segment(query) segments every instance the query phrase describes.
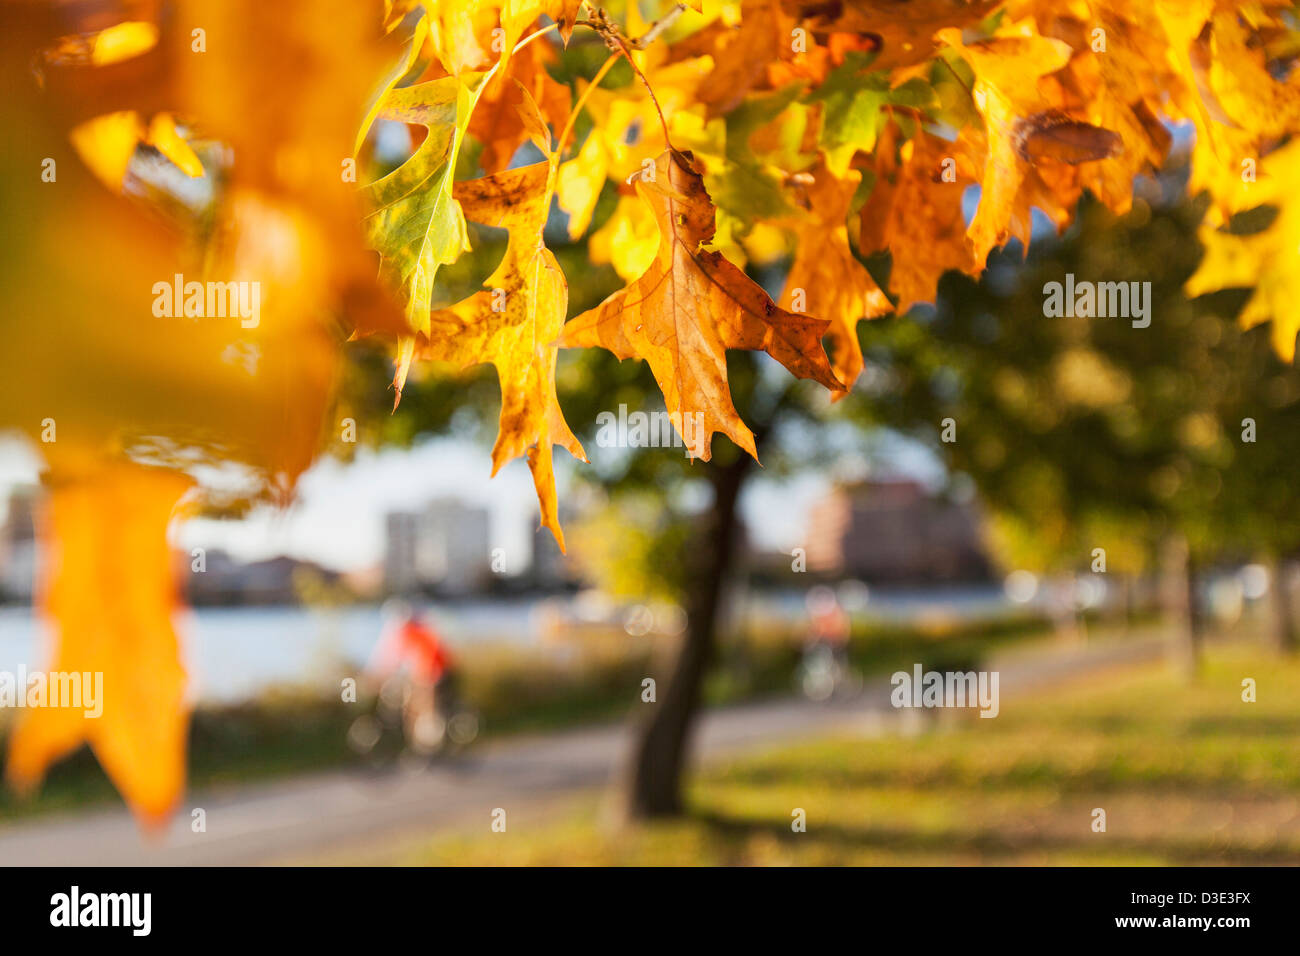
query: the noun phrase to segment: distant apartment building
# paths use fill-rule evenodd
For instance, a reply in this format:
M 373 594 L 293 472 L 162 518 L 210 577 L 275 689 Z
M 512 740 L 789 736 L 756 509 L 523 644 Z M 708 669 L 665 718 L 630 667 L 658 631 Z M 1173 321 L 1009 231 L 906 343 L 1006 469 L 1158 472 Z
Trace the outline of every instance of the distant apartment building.
M 852 577 L 871 582 L 915 583 L 988 579 L 992 568 L 980 539 L 980 522 L 976 508 L 929 494 L 920 483 L 909 480 L 867 481 L 837 488 L 811 508 L 806 546 L 808 571 Z
M 530 566 L 527 577 L 530 584 L 544 590 L 559 590 L 578 585 L 582 579 L 578 564 L 562 552 L 554 535 L 549 528 L 543 527 L 534 528 L 531 539 L 532 549 Z M 575 527 L 577 520 L 575 509 L 561 505 L 558 516 L 562 527 L 567 531 Z M 572 540 L 569 545 L 572 554 Z
M 19 489 L 12 494 L 8 502 L 4 520 L 0 527 L 0 601 L 30 602 L 33 596 L 37 559 L 35 535 L 34 508 L 36 495 L 34 489 Z
M 550 589 L 564 586 L 570 578 L 570 570 L 565 556 L 551 531 L 544 527 L 535 530 L 532 535 L 532 551 L 529 574 L 532 583 L 540 587 Z
M 482 588 L 490 576 L 489 516 L 486 509 L 452 499 L 436 499 L 419 512 L 394 512 L 386 515 L 386 541 L 384 576 L 386 589 L 391 593 L 425 590 L 435 590 L 450 594 L 472 593 Z

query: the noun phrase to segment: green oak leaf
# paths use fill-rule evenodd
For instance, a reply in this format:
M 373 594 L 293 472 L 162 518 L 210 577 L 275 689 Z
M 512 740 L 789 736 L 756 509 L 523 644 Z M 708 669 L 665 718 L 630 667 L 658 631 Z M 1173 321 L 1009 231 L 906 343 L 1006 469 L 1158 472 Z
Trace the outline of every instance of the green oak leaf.
M 358 128 L 353 152 L 354 156 L 360 153 L 362 145 L 374 122 L 378 117 L 387 96 L 403 79 L 422 72 L 429 62 L 429 57 L 423 55 L 428 29 L 427 18 L 421 18 L 416 22 L 411 38 L 406 44 L 403 56 L 389 71 L 371 103 L 366 116 Z
M 380 100 L 376 116 L 381 119 L 427 126 L 429 133 L 412 156 L 392 173 L 362 188 L 368 211 L 364 220 L 368 244 L 381 255 L 381 277 L 399 291 L 406 303 L 406 316 L 413 333 L 428 331 L 434 278 L 440 266 L 454 262 L 469 247 L 465 217 L 452 192 L 456 161 L 475 104 L 483 86 L 481 73 L 466 73 L 388 91 Z M 394 384 L 399 398 L 413 353 L 413 336 L 400 344 Z
M 772 94 L 748 97 L 727 115 L 724 153 L 726 162 L 716 186 L 706 180 L 717 205 L 743 222 L 747 232 L 755 222 L 780 219 L 793 211 L 785 198 L 784 175 L 809 167 L 815 159 L 815 155 L 801 154 L 799 149 L 808 109 L 795 101 L 801 91 L 800 85 L 792 85 Z M 787 113 L 776 129 L 780 144 L 775 152 L 758 155 L 752 149 L 751 138 L 756 131 L 772 123 Z
M 786 174 L 808 167 L 815 161 L 815 154 L 800 154 L 799 148 L 809 108 L 795 101 L 802 91 L 801 85 L 795 84 L 774 93 L 748 97 L 729 113 L 679 137 L 706 165 L 704 180 L 710 196 L 718 211 L 718 236 L 747 236 L 756 223 L 779 219 L 794 212 L 785 197 L 784 180 Z M 776 130 L 777 151 L 758 154 L 752 149 L 751 136 L 764 127 Z M 784 120 L 775 127 L 769 126 L 779 118 Z
M 911 109 L 928 110 L 938 105 L 933 88 L 923 80 L 913 79 L 891 89 L 889 74 L 884 71 L 863 73 L 873 55 L 860 53 L 847 56 L 843 64 L 831 72 L 826 81 L 810 99 L 823 104 L 822 121 L 819 143 L 825 155 L 828 170 L 837 177 L 844 178 L 856 152 L 873 150 L 881 127 L 890 115 L 887 107 L 893 106 Z

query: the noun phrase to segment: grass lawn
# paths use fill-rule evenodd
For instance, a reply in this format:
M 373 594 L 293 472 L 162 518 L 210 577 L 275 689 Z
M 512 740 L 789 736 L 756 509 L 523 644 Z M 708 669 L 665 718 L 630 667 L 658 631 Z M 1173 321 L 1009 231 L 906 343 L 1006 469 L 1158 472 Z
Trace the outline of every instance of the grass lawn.
M 507 833 L 435 839 L 393 862 L 424 864 L 797 864 L 1300 864 L 1300 660 L 1282 661 L 1250 648 L 1232 646 L 1212 650 L 1205 670 L 1194 684 L 1181 683 L 1165 666 L 1153 665 L 1101 674 L 1033 697 L 1006 698 L 995 720 L 965 714 L 901 732 L 901 727 L 816 740 L 718 765 L 695 777 L 690 791 L 691 815 L 683 822 L 617 830 L 602 825 L 601 800 L 592 796 L 547 819 L 513 822 Z M 1242 679 L 1257 681 L 1258 703 L 1242 702 Z M 806 811 L 807 832 L 791 832 L 792 810 Z M 1106 832 L 1092 832 L 1093 808 L 1106 810 Z

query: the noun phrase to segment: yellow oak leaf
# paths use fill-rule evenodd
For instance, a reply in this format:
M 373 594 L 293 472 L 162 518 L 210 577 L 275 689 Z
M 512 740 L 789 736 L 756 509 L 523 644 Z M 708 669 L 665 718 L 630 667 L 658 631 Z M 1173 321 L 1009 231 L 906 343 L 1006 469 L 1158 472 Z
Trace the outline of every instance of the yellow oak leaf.
M 667 146 L 654 105 L 640 83 L 614 90 L 596 89 L 587 93 L 586 110 L 592 118 L 592 127 L 576 157 L 560 166 L 556 195 L 559 205 L 569 216 L 569 235 L 576 239 L 587 230 L 606 179 L 625 181 L 655 159 Z M 711 68 L 709 57 L 662 64 L 647 74 L 666 115 L 674 117 L 685 114 L 695 90 L 701 87 Z
M 661 238 L 655 262 L 635 282 L 566 324 L 560 344 L 567 347 L 602 346 L 621 358 L 645 358 L 664 396 L 669 417 L 694 458 L 710 459 L 712 434 L 720 431 L 756 458 L 754 436 L 733 407 L 727 382 L 726 349 L 764 350 L 798 377 L 812 379 L 835 391 L 844 388 L 832 371 L 820 341 L 829 324 L 826 320 L 794 314 L 778 307 L 761 288 L 719 253 L 701 248 L 713 238 L 716 213 L 692 155 L 671 148 L 659 156 L 652 175 L 642 175 L 635 186 L 642 200 L 654 211 Z
M 469 220 L 508 230 L 507 248 L 500 264 L 485 282 L 485 288 L 457 304 L 429 315 L 429 332 L 420 339 L 417 353 L 420 358 L 454 363 L 462 367 L 491 362 L 497 369 L 502 395 L 498 437 L 493 448 L 493 475 L 512 458 L 526 454 L 540 503 L 542 524 L 552 530 L 562 550 L 566 547 L 558 516 L 552 457 L 553 444 L 559 443 L 578 459 L 586 461 L 584 450 L 565 422 L 555 391 L 556 343 L 567 315 L 568 293 L 566 280 L 552 253 L 543 245 L 543 231 L 552 193 L 552 165 L 545 162 L 455 184 L 454 193 Z
M 498 3 L 484 3 L 479 0 L 422 0 L 429 31 L 429 42 L 437 58 L 448 73 L 454 76 L 467 71 L 475 71 L 485 67 L 495 58 L 491 51 L 490 32 L 498 24 Z M 501 45 L 506 52 L 510 49 L 502 40 Z
M 1300 118 L 1300 88 L 1293 82 L 1279 82 L 1270 74 L 1262 45 L 1236 10 L 1224 7 L 1214 11 L 1203 60 L 1203 70 L 1208 76 L 1208 85 L 1232 122 L 1246 129 L 1271 137 L 1281 136 L 1294 129 Z
M 1202 225 L 1199 237 L 1206 250 L 1196 273 L 1184 284 L 1187 295 L 1194 296 L 1226 288 L 1254 288 L 1239 318 L 1245 328 L 1271 321 L 1271 339 L 1275 350 L 1286 362 L 1294 361 L 1296 336 L 1300 328 L 1300 205 L 1293 186 L 1300 175 L 1300 141 L 1294 140 L 1263 158 L 1252 196 L 1255 202 L 1275 205 L 1279 211 L 1273 222 L 1261 232 L 1241 235 L 1220 231 L 1210 221 Z
M 99 116 L 79 124 L 70 131 L 70 138 L 79 155 L 93 173 L 113 192 L 122 191 L 130 162 L 139 144 L 146 143 L 154 147 L 192 178 L 201 177 L 204 171 L 200 160 L 177 130 L 173 119 L 169 113 L 156 113 L 146 130 L 136 111 L 119 111 Z
M 176 473 L 119 461 L 53 482 L 42 532 L 46 568 L 42 602 L 57 644 L 48 673 L 79 676 L 84 706 L 47 706 L 23 710 L 11 739 L 5 775 L 20 791 L 35 787 L 51 763 L 88 741 L 112 782 L 143 823 L 157 825 L 165 819 L 183 794 L 188 715 L 184 700 L 185 679 L 171 618 L 177 605 L 177 580 L 166 534 L 175 506 L 192 482 Z M 92 707 L 85 697 L 93 682 L 97 699 Z M 47 692 L 55 692 L 54 680 L 48 680 Z
M 1186 51 L 1204 25 L 1207 8 L 1198 0 L 1181 0 L 1134 3 L 1129 0 L 1091 0 L 1086 4 L 1044 4 L 1038 0 L 1011 0 L 1004 6 L 1008 23 L 1031 17 L 1042 35 L 1067 42 L 1074 51 L 1068 66 L 1051 77 L 1052 105 L 1065 111 L 1072 118 L 1116 133 L 1123 150 L 1080 166 L 1069 177 L 1081 188 L 1087 188 L 1118 215 L 1131 208 L 1133 177 L 1163 163 L 1172 139 L 1161 117 L 1194 119 L 1202 115 L 1195 76 Z M 1172 36 L 1162 18 L 1169 13 L 1178 33 Z
M 557 182 L 557 200 L 560 208 L 568 214 L 568 231 L 571 238 L 577 239 L 587 230 L 606 179 L 624 169 L 630 174 L 635 166 L 627 142 L 628 132 L 636 123 L 649 118 L 646 112 L 647 102 L 620 97 L 597 88 L 589 93 L 587 108 L 593 119 L 593 126 L 576 157 L 560 166 Z
M 132 156 L 146 133 L 136 111 L 118 111 L 91 119 L 79 124 L 70 131 L 70 139 L 79 156 L 95 176 L 114 192 L 121 192 Z
M 1073 58 L 1067 68 L 1069 82 L 1080 100 L 1079 112 L 1088 123 L 1113 132 L 1123 144 L 1123 149 L 1115 154 L 1079 167 L 1079 182 L 1117 215 L 1126 214 L 1132 206 L 1133 182 L 1138 175 L 1158 168 L 1164 163 L 1173 138 L 1154 110 L 1129 87 L 1125 86 L 1110 69 L 1110 59 L 1103 56 L 1082 56 Z
M 583 0 L 506 0 L 502 5 L 502 22 L 505 28 L 507 41 L 511 41 L 511 47 L 526 26 L 543 14 L 549 17 L 558 25 L 561 38 L 566 47 L 574 29 Z
M 571 37 L 578 18 L 578 14 L 584 0 L 547 0 L 544 5 L 544 12 L 558 24 L 561 37 L 566 45 Z
M 1217 32 L 1211 20 L 1216 4 L 1211 0 L 1159 0 L 1150 6 L 1159 31 L 1159 40 L 1152 48 L 1163 55 L 1169 72 L 1163 112 L 1172 118 L 1190 120 L 1196 132 L 1188 191 L 1209 190 L 1212 200 L 1208 218 L 1220 224 L 1241 207 L 1233 205 L 1232 199 L 1242 197 L 1231 181 L 1241 175 L 1241 161 L 1259 156 L 1262 134 L 1239 126 L 1219 98 L 1222 90 L 1236 106 L 1241 98 L 1223 86 L 1223 74 L 1217 76 L 1210 62 L 1212 46 L 1205 38 Z M 1252 58 L 1248 55 L 1235 57 L 1234 69 L 1244 69 Z M 1254 87 L 1250 95 L 1266 102 L 1268 90 Z M 1240 75 L 1235 82 L 1254 86 L 1247 77 Z M 1227 47 L 1236 46 L 1228 36 Z M 1225 37 L 1219 36 L 1219 45 L 1224 45 Z M 1213 50 L 1220 55 L 1227 51 Z
M 653 212 L 635 195 L 620 195 L 614 211 L 600 229 L 593 233 L 588 242 L 588 253 L 593 263 L 610 263 L 625 282 L 633 282 L 650 267 L 656 256 L 660 243 L 659 229 Z
M 370 210 L 365 220 L 368 239 L 381 256 L 381 272 L 391 285 L 401 290 L 408 325 L 415 333 L 426 331 L 435 278 L 440 267 L 454 262 L 469 246 L 465 218 L 452 189 L 458 153 L 483 84 L 481 74 L 463 73 L 391 90 L 380 104 L 378 117 L 427 126 L 428 133 L 415 152 L 402 166 L 363 189 Z M 415 336 L 400 338 L 394 378 L 395 407 L 399 401 L 415 348 Z
M 1211 195 L 1210 219 L 1218 224 L 1252 203 L 1248 188 L 1243 190 L 1243 167 L 1256 163 L 1261 155 L 1295 129 L 1300 120 L 1300 90 L 1293 78 L 1280 82 L 1271 75 L 1264 48 L 1264 28 L 1270 22 L 1266 19 L 1256 20 L 1259 29 L 1253 29 L 1237 9 L 1225 5 L 1215 10 L 1206 29 L 1202 29 L 1191 45 L 1190 61 L 1203 107 L 1191 117 L 1197 128 L 1189 190 L 1193 193 L 1205 188 Z

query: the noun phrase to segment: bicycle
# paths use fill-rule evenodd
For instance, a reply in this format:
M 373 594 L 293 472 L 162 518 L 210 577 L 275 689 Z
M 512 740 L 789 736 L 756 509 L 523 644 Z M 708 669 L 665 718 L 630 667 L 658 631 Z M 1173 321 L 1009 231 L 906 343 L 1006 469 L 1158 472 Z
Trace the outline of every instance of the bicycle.
M 375 770 L 388 769 L 399 763 L 433 763 L 458 755 L 478 737 L 481 722 L 479 714 L 463 702 L 454 677 L 447 675 L 433 687 L 433 706 L 429 708 L 419 695 L 428 690 L 414 683 L 403 673 L 386 680 L 374 696 L 370 710 L 356 718 L 349 727 L 347 738 L 348 746 L 368 768 Z

